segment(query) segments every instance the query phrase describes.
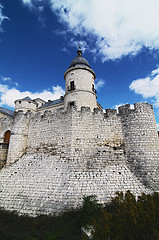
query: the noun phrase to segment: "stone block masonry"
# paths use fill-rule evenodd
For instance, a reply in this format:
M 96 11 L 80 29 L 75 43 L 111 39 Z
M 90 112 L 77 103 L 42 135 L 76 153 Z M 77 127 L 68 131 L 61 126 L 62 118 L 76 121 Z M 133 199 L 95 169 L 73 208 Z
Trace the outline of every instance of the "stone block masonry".
M 24 154 L 25 154 L 26 148 L 27 146 L 28 134 L 30 119 L 30 112 L 25 113 L 22 111 L 18 111 L 20 112 L 15 112 L 15 113 L 11 130 L 11 137 L 9 147 L 7 160 L 6 165 L 9 166 L 13 164 L 15 162 Z
M 28 214 L 34 216 L 41 214 L 58 214 L 64 211 L 81 206 L 83 196 L 95 194 L 100 202 L 103 203 L 110 201 L 117 191 L 125 191 L 130 190 L 133 194 L 138 195 L 143 192 L 148 193 L 158 189 L 158 166 L 159 143 L 153 110 L 151 104 L 135 104 L 134 110 L 130 109 L 129 105 L 124 106 L 119 109 L 119 115 L 116 110 L 107 109 L 105 114 L 99 109 L 95 109 L 93 113 L 88 107 L 82 107 L 80 111 L 73 107 L 69 107 L 66 111 L 62 108 L 52 112 L 46 111 L 43 113 L 29 113 L 17 112 L 13 123 L 11 139 L 9 150 L 8 164 L 0 172 L 0 205 L 6 209 L 11 210 L 15 210 L 22 214 Z
M 124 192 L 129 190 L 137 196 L 143 192 L 148 193 L 159 190 L 159 141 L 153 108 L 150 104 L 142 103 L 138 103 L 134 105 L 134 109 L 130 109 L 130 105 L 126 105 L 119 108 L 119 113 L 115 110 L 108 108 L 104 114 L 101 105 L 97 102 L 97 96 L 94 83 L 96 76 L 86 59 L 82 57 L 82 50 L 79 48 L 77 55 L 72 61 L 69 67 L 64 74 L 65 82 L 65 96 L 54 101 L 50 101 L 46 102 L 41 99 L 31 99 L 27 97 L 15 101 L 15 110 L 14 114 L 5 109 L 1 108 L 0 121 L 0 168 L 2 168 L 0 172 L 0 207 L 9 210 L 14 210 L 21 214 L 26 214 L 34 216 L 41 214 L 59 214 L 67 210 L 80 207 L 82 202 L 83 196 L 95 194 L 101 203 L 105 203 L 111 200 L 117 190 Z M 4 141 L 11 132 L 8 153 L 3 147 Z
M 36 216 L 40 214 L 58 214 L 67 210 L 80 207 L 81 206 L 84 195 L 97 195 L 99 202 L 104 203 L 110 201 L 116 191 L 122 191 L 124 192 L 129 189 L 133 194 L 137 195 L 143 192 L 150 193 L 150 190 L 146 189 L 129 169 L 126 164 L 113 162 L 109 164 L 106 159 L 103 163 L 103 159 L 91 161 L 91 165 L 86 158 L 82 161 L 54 156 L 47 154 L 26 154 L 18 161 L 13 165 L 7 169 L 3 168 L 0 173 L 0 206 L 8 210 L 14 210 L 22 214 L 28 214 L 32 216 Z
M 5 166 L 7 158 L 8 148 L 8 144 L 6 143 L 0 143 L 0 170 Z
M 159 140 L 157 132 L 157 128 L 153 108 L 151 104 L 145 103 L 136 103 L 133 110 L 131 109 L 129 104 L 119 108 L 119 113 L 121 117 L 123 134 L 125 146 L 126 159 L 132 172 L 143 182 L 143 184 L 155 190 L 159 190 Z

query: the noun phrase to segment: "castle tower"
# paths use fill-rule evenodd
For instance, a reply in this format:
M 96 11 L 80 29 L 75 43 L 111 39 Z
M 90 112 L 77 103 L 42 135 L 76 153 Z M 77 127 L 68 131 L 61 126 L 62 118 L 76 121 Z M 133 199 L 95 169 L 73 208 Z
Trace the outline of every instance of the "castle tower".
M 156 122 L 152 105 L 145 103 L 135 103 L 134 109 L 130 109 L 130 104 L 123 106 L 119 107 L 119 113 L 121 117 L 122 123 L 122 128 L 124 137 L 125 151 L 126 158 L 129 166 L 131 170 L 142 182 L 146 187 L 156 190 L 159 190 L 159 142 L 157 130 Z
M 19 159 L 26 152 L 28 136 L 29 126 L 31 113 L 35 112 L 36 111 L 37 103 L 28 97 L 27 97 L 23 99 L 19 99 L 15 101 L 15 113 L 13 119 L 13 125 L 12 125 L 10 141 L 8 152 L 7 160 L 6 162 L 6 166 L 10 166 L 11 165 Z
M 15 103 L 15 112 L 22 111 L 24 112 L 22 113 L 26 113 L 27 111 L 31 112 L 35 112 L 37 107 L 37 103 L 34 101 L 29 97 L 24 97 L 26 98 L 16 100 Z
M 76 58 L 71 62 L 70 66 L 64 75 L 65 81 L 65 89 L 64 104 L 65 110 L 70 106 L 74 106 L 79 110 L 83 107 L 90 107 L 90 108 L 92 112 L 94 108 L 97 108 L 96 91 L 94 86 L 94 82 L 96 77 L 94 72 L 91 68 L 88 62 L 85 58 L 82 57 L 82 52 L 80 48 L 78 49 Z

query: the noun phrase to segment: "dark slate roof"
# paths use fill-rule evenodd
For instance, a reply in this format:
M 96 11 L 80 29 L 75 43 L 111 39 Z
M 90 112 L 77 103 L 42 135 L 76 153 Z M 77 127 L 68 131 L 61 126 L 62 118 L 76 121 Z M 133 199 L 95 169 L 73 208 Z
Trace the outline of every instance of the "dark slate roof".
M 50 100 L 40 107 L 38 109 L 44 108 L 50 106 L 56 105 L 57 104 L 65 102 L 64 101 L 64 99 L 60 99 L 62 98 L 58 99 L 52 101 Z
M 10 116 L 13 116 L 14 112 L 14 111 L 7 109 L 3 107 L 0 107 L 0 112 Z
M 28 96 L 22 99 L 20 100 L 23 100 L 34 101 Z
M 73 59 L 69 67 L 69 68 L 72 67 L 76 66 L 77 65 L 84 65 L 90 68 L 90 66 L 88 62 L 85 58 L 82 57 L 82 51 L 79 49 L 77 52 L 77 57 L 76 55 L 75 59 Z
M 25 100 L 35 103 L 34 100 L 33 100 L 28 96 L 22 99 L 19 99 L 15 100 L 15 104 L 17 101 L 21 101 Z

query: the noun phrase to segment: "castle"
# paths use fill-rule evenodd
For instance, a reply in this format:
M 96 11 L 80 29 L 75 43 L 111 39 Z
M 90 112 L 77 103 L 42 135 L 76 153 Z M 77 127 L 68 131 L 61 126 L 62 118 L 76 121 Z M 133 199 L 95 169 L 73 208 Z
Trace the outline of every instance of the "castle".
M 130 190 L 133 194 L 138 195 L 143 192 L 148 193 L 159 190 L 159 140 L 154 113 L 152 105 L 145 103 L 138 103 L 134 104 L 134 109 L 131 109 L 129 104 L 120 107 L 118 112 L 113 109 L 108 109 L 104 112 L 97 100 L 97 94 L 95 88 L 94 81 L 96 77 L 87 60 L 82 57 L 82 52 L 79 48 L 76 58 L 71 62 L 70 66 L 64 75 L 65 81 L 65 95 L 59 99 L 46 102 L 41 99 L 31 99 L 27 97 L 23 99 L 19 99 L 15 101 L 15 111 L 8 110 L 0 106 L 0 207 L 9 210 L 14 210 L 21 214 L 27 214 L 33 216 L 40 214 L 58 214 L 64 211 L 81 206 L 82 200 L 84 195 L 97 195 L 99 202 L 104 203 L 110 201 L 117 191 L 125 191 Z

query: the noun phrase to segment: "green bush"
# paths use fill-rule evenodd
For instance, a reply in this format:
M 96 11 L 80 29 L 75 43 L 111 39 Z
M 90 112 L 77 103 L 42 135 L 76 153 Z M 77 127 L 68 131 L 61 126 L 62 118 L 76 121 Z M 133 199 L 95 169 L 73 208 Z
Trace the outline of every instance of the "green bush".
M 115 198 L 113 198 L 111 203 L 106 205 L 105 208 L 100 209 L 100 214 L 98 219 L 93 219 L 92 224 L 95 230 L 93 236 L 93 240 L 105 240 L 109 239 L 118 240 L 159 240 L 159 194 L 155 193 L 151 195 L 142 194 L 137 200 L 134 195 L 128 191 L 124 194 L 120 192 L 117 193 Z

